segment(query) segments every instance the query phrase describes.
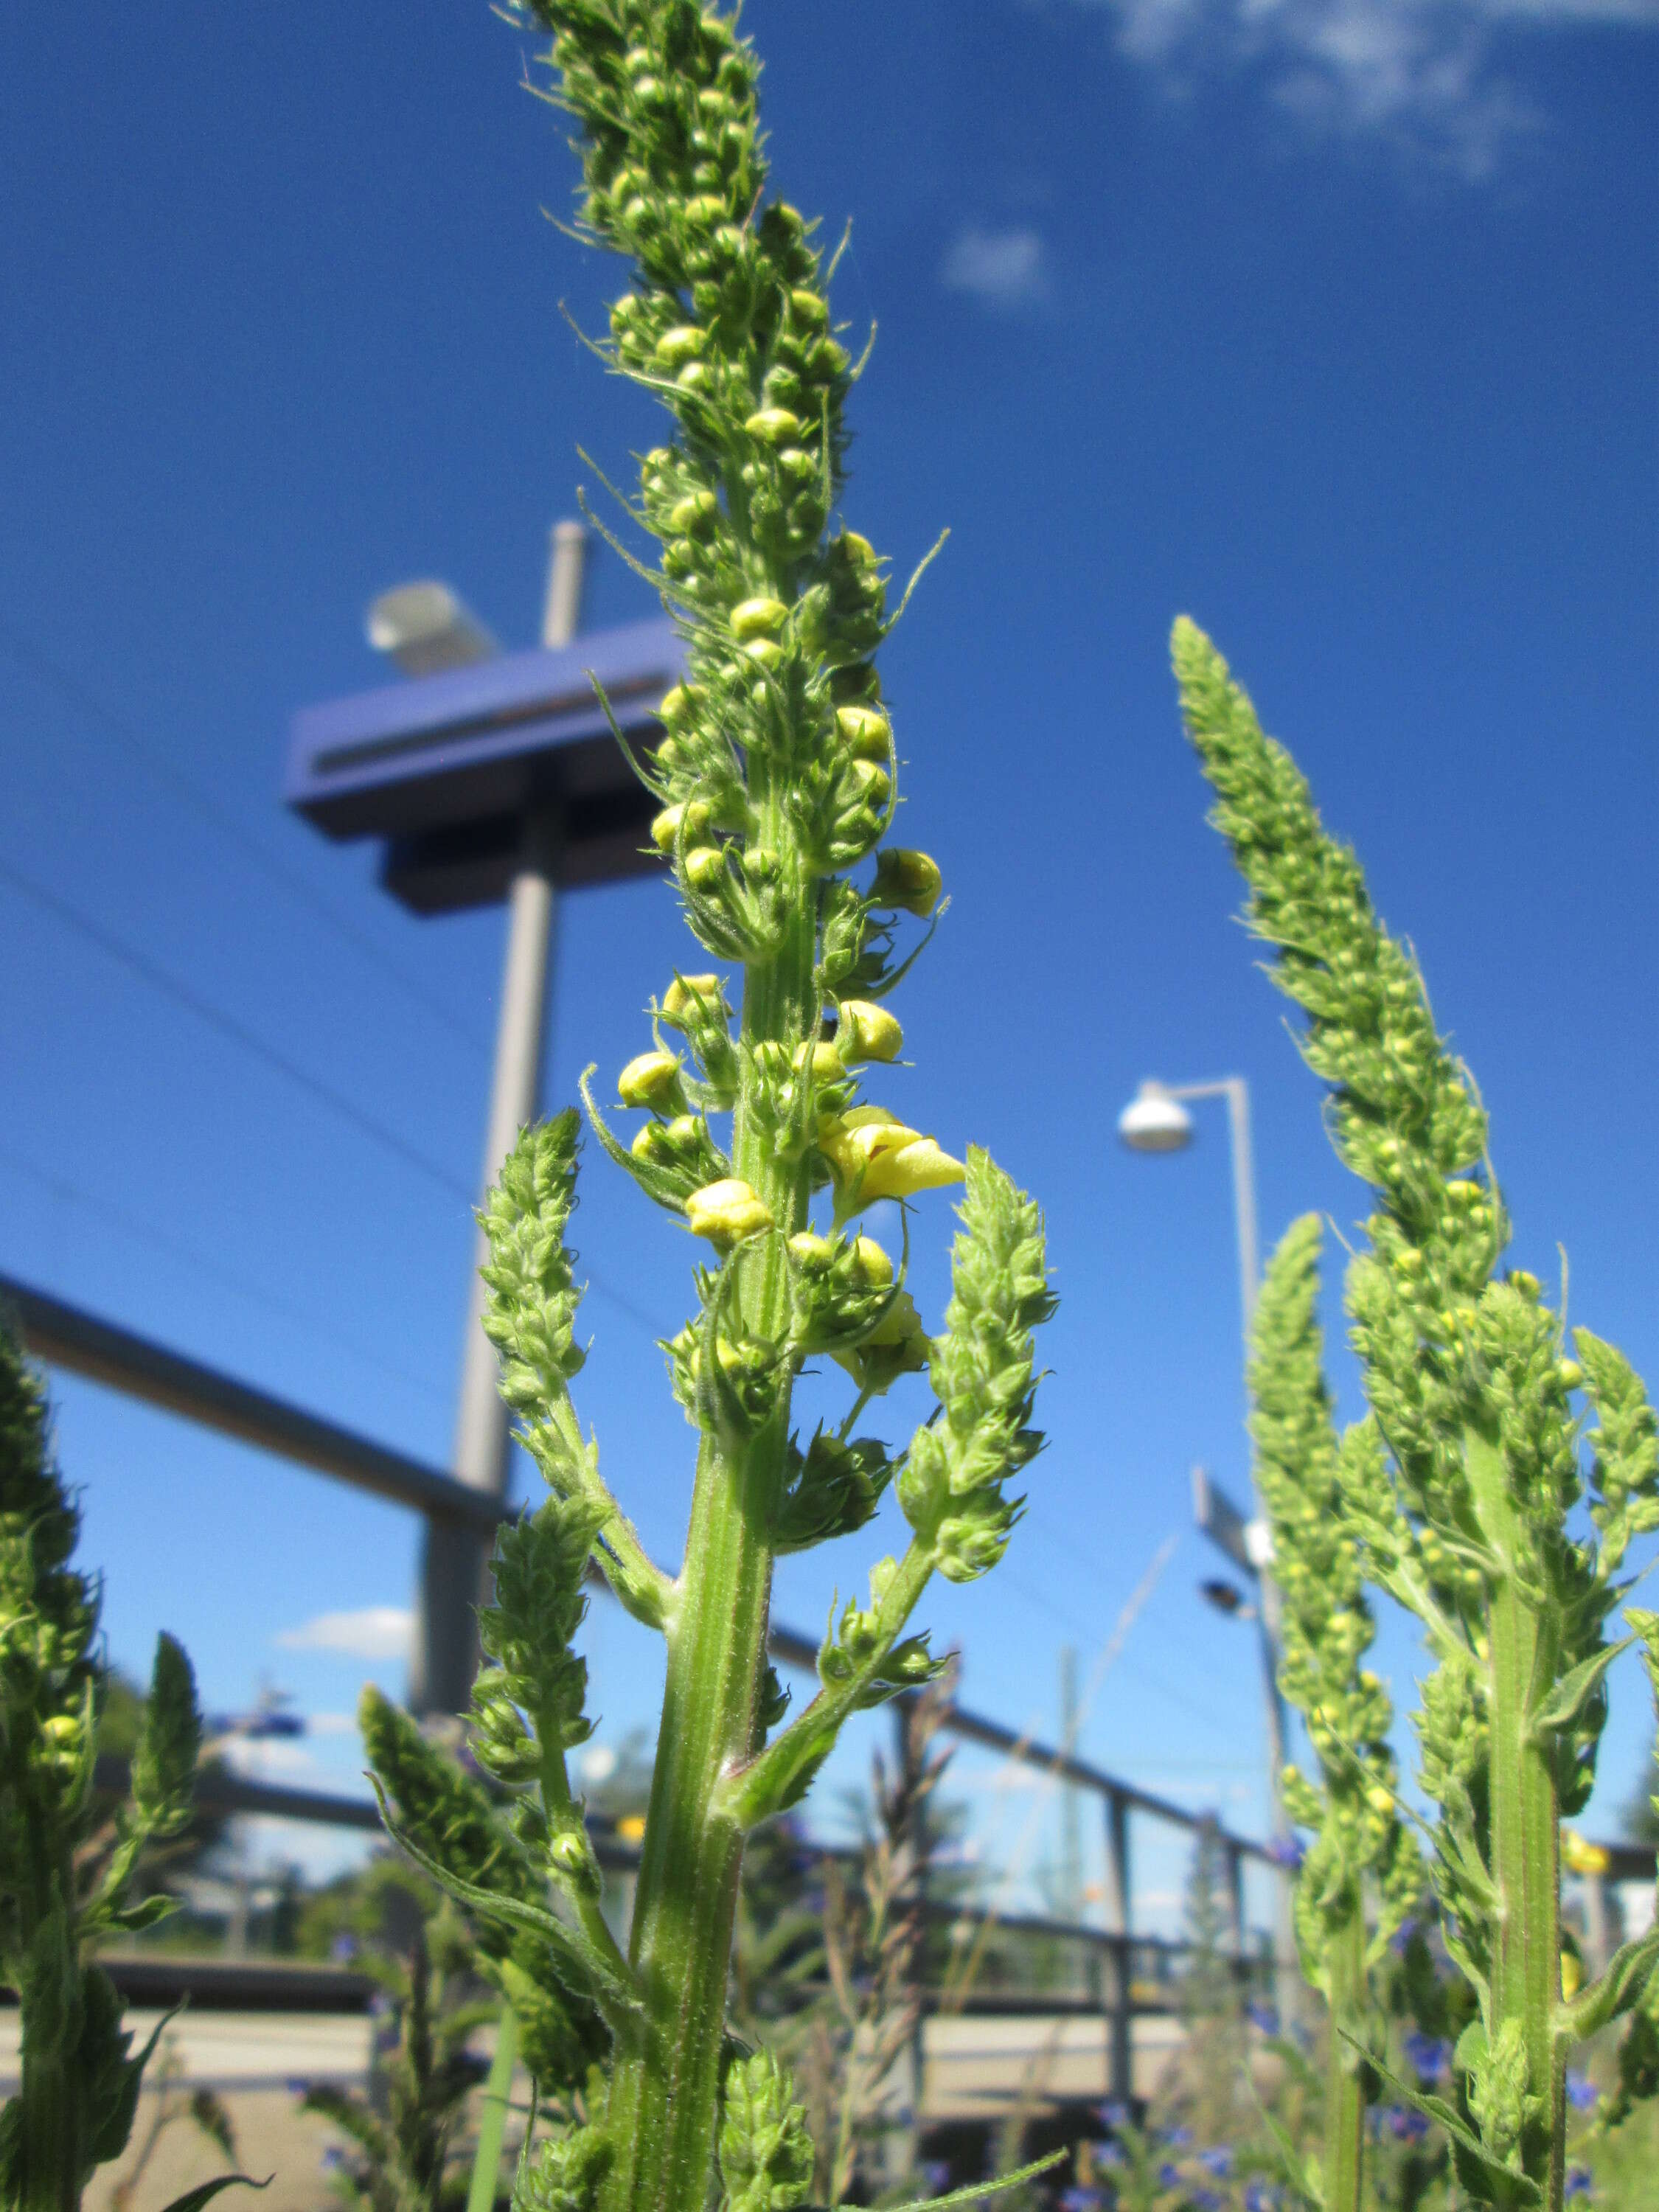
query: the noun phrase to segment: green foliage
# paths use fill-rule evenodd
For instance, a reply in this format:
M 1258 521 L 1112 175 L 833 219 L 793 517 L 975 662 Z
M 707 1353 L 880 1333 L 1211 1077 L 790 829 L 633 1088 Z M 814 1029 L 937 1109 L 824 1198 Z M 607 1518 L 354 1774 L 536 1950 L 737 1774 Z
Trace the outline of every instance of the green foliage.
M 566 2044 L 606 2056 L 611 2085 L 580 2150 L 550 2152 L 520 2179 L 525 2201 L 596 2201 L 608 2212 L 702 2212 L 714 2171 L 730 1960 L 744 1835 L 800 1797 L 850 1713 L 928 1680 L 935 1665 L 906 1624 L 933 1573 L 967 1581 L 1000 1559 L 1019 1509 L 1004 1489 L 1035 1455 L 1033 1329 L 1050 1310 L 1037 1210 L 978 1149 L 963 1163 L 861 1091 L 866 1071 L 896 1060 L 904 1033 L 886 1002 L 921 945 L 899 951 L 903 919 L 935 914 L 943 886 L 927 855 L 882 845 L 898 805 L 898 750 L 873 656 L 894 625 L 884 560 L 838 516 L 854 366 L 833 324 L 827 267 L 809 222 L 769 191 L 756 102 L 760 65 L 731 20 L 690 0 L 532 0 L 522 12 L 551 33 L 545 96 L 575 122 L 584 173 L 578 231 L 631 258 L 635 277 L 594 350 L 669 410 L 672 441 L 645 453 L 625 520 L 660 543 L 657 573 L 610 539 L 659 589 L 684 638 L 690 674 L 661 703 L 662 738 L 635 764 L 659 806 L 653 829 L 695 937 L 741 975 L 675 973 L 616 1090 L 633 1133 L 617 1134 L 585 1078 L 589 1123 L 606 1155 L 702 1247 L 693 1317 L 667 1346 L 672 1387 L 699 1437 L 686 1557 L 678 1577 L 653 1563 L 611 1492 L 569 1396 L 582 1362 L 572 1249 L 578 1119 L 568 1112 L 520 1135 L 486 1205 L 488 1331 L 502 1355 L 502 1388 L 553 1497 L 501 1540 L 472 1726 L 477 1759 L 512 1795 L 500 1809 L 472 1784 L 436 1776 L 416 1734 L 379 1711 L 365 1714 L 374 1764 L 406 1848 L 478 1929 L 482 1956 L 521 2013 L 530 1983 L 566 2023 Z M 590 1557 L 630 1612 L 667 1641 L 665 1702 L 628 1956 L 612 1939 L 564 1753 L 586 1734 L 583 1666 L 571 1649 Z M 830 1626 L 817 1697 L 790 1724 L 764 1652 L 773 1559 L 863 1526 L 893 1482 L 913 1537 Z M 869 1212 L 966 1179 L 945 1330 L 930 1340 L 898 1263 L 862 1225 Z M 732 2074 L 720 2150 L 733 2202 L 785 2203 L 796 2157 L 781 2075 Z M 900 1376 L 928 1370 L 940 1403 L 903 1450 L 854 1431 Z M 791 1430 L 796 1380 L 819 1357 L 845 1370 L 857 1395 L 841 1425 L 804 1441 Z
M 85 1851 L 99 1813 L 92 1786 L 103 1668 L 94 1650 L 100 1617 L 97 1586 L 72 1565 L 79 1522 L 52 1458 L 46 1393 L 10 1334 L 0 1325 L 0 1976 L 19 1993 L 22 2033 L 21 2092 L 0 2112 L 0 2203 L 22 2212 L 71 2212 L 97 2166 L 118 2158 L 128 2142 L 149 2046 L 134 2055 L 112 1984 L 88 1957 L 94 1942 L 149 1925 L 172 1908 L 165 1894 L 136 1895 L 137 1861 L 149 1844 L 179 1834 L 187 1823 L 200 1731 L 192 1674 L 180 1647 L 163 1634 L 133 1747 L 131 1795 L 118 1814 L 109 1849 Z
M 805 2202 L 811 2185 L 815 2154 L 806 2131 L 803 2106 L 793 2100 L 790 2080 L 773 2054 L 761 2053 L 735 2062 L 727 2073 L 718 2147 L 719 2168 L 723 2189 L 722 2212 L 787 2212 Z
M 1659 1468 L 1646 1396 L 1623 1358 L 1580 1328 L 1572 1359 L 1536 1278 L 1517 1268 L 1498 1277 L 1509 1218 L 1486 1160 L 1486 1121 L 1470 1082 L 1436 1029 L 1416 963 L 1376 921 L 1355 856 L 1323 830 L 1304 781 L 1200 632 L 1182 620 L 1172 641 L 1187 728 L 1218 800 L 1214 816 L 1249 884 L 1251 927 L 1276 949 L 1273 980 L 1309 1016 L 1303 1056 L 1332 1087 L 1327 1118 L 1339 1156 L 1373 1191 L 1367 1245 L 1349 1267 L 1346 1297 L 1372 1416 L 1339 1457 L 1335 1498 L 1367 1577 L 1419 1615 L 1434 1663 L 1416 1718 L 1425 1788 L 1440 1807 L 1429 1869 L 1449 1953 L 1472 1984 L 1480 2009 L 1456 2048 L 1464 2111 L 1402 2091 L 1447 2129 L 1463 2191 L 1479 2203 L 1559 2205 L 1564 2185 L 1564 2072 L 1571 2045 L 1640 1996 L 1655 1947 L 1628 1946 L 1600 1984 L 1568 2000 L 1559 1974 L 1559 1825 L 1588 1797 L 1606 1711 L 1607 1623 L 1623 1590 L 1616 1577 L 1632 1536 L 1659 1527 Z M 1586 1467 L 1572 1401 L 1581 1388 L 1594 1418 Z M 1599 1541 L 1582 1539 L 1571 1516 L 1583 1501 Z

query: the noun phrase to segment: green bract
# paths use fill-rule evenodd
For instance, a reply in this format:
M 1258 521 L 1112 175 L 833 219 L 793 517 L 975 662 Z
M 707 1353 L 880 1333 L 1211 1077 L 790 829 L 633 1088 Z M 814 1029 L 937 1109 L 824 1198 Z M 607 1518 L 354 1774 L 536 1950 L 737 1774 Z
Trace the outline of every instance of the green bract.
M 1456 2048 L 1468 2118 L 1437 2100 L 1416 2099 L 1448 2131 L 1464 2192 L 1484 2204 L 1560 2206 L 1564 2185 L 1565 2063 L 1572 2045 L 1638 2001 L 1659 1949 L 1659 1932 L 1625 1948 L 1597 1984 L 1563 1994 L 1559 1893 L 1559 1820 L 1586 1802 L 1606 1710 L 1607 1623 L 1626 1587 L 1616 1579 L 1632 1535 L 1659 1527 L 1654 1420 L 1641 1385 L 1620 1355 L 1581 1328 L 1567 1358 L 1561 1323 L 1524 1270 L 1497 1273 L 1509 1234 L 1507 1212 L 1487 1164 L 1486 1115 L 1435 1026 L 1416 963 L 1376 921 L 1357 860 L 1322 827 L 1304 781 L 1201 633 L 1182 620 L 1172 641 L 1187 728 L 1218 799 L 1215 816 L 1250 887 L 1250 924 L 1278 952 L 1273 979 L 1310 1016 L 1303 1054 L 1334 1090 L 1328 1115 L 1338 1153 L 1376 1194 L 1364 1249 L 1350 1266 L 1346 1296 L 1373 1418 L 1342 1449 L 1333 1496 L 1368 1578 L 1419 1616 L 1435 1664 L 1416 1717 L 1425 1787 L 1441 1808 L 1429 1869 L 1449 1952 L 1474 1986 L 1480 2012 Z M 1582 1388 L 1593 1421 L 1585 1466 L 1573 1397 Z M 1581 1538 L 1570 1516 L 1583 1501 L 1598 1539 Z
M 590 1123 L 610 1158 L 698 1239 L 695 1314 L 666 1348 L 672 1388 L 699 1435 L 685 1559 L 676 1577 L 653 1564 L 606 1486 L 568 1395 L 580 1364 L 569 1247 L 578 1120 L 569 1112 L 521 1135 L 489 1201 L 488 1331 L 502 1354 L 502 1387 L 553 1498 L 501 1543 L 472 1729 L 477 1756 L 514 1795 L 502 1809 L 452 1775 L 389 1711 L 370 1705 L 376 1765 L 407 1844 L 493 1937 L 503 1990 L 521 2010 L 528 1977 L 566 2027 L 567 2065 L 597 2043 L 609 2069 L 584 2131 L 537 2157 L 519 2179 L 520 2204 L 702 2212 L 719 2164 L 729 2204 L 749 2212 L 799 2203 L 813 2164 L 787 2080 L 768 2058 L 727 2063 L 726 1981 L 744 1832 L 799 1796 L 849 1713 L 929 1679 L 933 1663 L 905 1625 L 933 1571 L 965 1580 L 1000 1558 L 1018 1508 L 1003 1486 L 1034 1455 L 1032 1328 L 1050 1310 L 1037 1212 L 982 1152 L 952 1153 L 860 1094 L 860 1068 L 896 1058 L 903 1032 L 882 1003 L 904 974 L 897 917 L 938 908 L 939 871 L 922 853 L 878 849 L 897 805 L 897 753 L 873 657 L 892 625 L 884 560 L 838 517 L 853 365 L 835 330 L 814 226 L 768 191 L 755 98 L 759 64 L 729 20 L 684 0 L 534 0 L 525 10 L 552 33 L 550 97 L 577 123 L 584 169 L 581 228 L 635 264 L 600 353 L 670 410 L 672 439 L 643 456 L 630 520 L 661 542 L 657 583 L 684 637 L 690 672 L 662 703 L 663 739 L 636 763 L 659 807 L 651 831 L 714 969 L 672 976 L 616 1092 L 634 1127 L 612 1130 L 584 1080 Z M 625 1607 L 667 1641 L 665 1699 L 627 1954 L 611 1938 L 563 1753 L 585 1731 L 582 1668 L 569 1650 L 589 1553 Z M 820 1656 L 821 1692 L 791 1725 L 765 1656 L 773 1557 L 858 1528 L 894 1479 L 913 1537 L 831 1626 Z M 878 1201 L 905 1203 L 967 1181 L 945 1334 L 932 1340 L 891 1256 L 850 1224 Z M 901 1376 L 931 1368 L 940 1413 L 901 1453 L 855 1431 L 859 1414 Z M 851 1376 L 851 1409 L 834 1433 L 794 1434 L 792 1394 L 809 1359 Z

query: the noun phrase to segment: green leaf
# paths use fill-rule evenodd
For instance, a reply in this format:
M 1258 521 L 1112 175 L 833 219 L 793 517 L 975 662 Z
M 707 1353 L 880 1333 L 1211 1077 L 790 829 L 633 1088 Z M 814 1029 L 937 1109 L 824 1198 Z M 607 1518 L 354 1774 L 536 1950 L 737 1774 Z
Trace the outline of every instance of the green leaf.
M 150 1835 L 174 1833 L 187 1820 L 202 1730 L 193 1674 L 188 1657 L 176 1640 L 163 1632 L 157 1640 L 149 1696 L 132 1767 L 131 1794 L 136 1822 Z
M 1659 1926 L 1620 1947 L 1603 1975 L 1562 2007 L 1558 2016 L 1565 2031 L 1576 2040 L 1583 2040 L 1637 2003 L 1659 1958 Z
M 1501 2180 L 1513 2201 L 1531 2204 L 1543 2202 L 1539 2185 L 1518 2169 L 1494 2158 L 1449 2102 L 1410 2086 L 1395 2075 L 1382 2060 L 1344 2029 L 1338 2028 L 1346 2042 L 1385 2080 L 1397 2096 L 1441 2128 L 1464 2159 L 1474 2163 L 1482 2174 Z M 1471 2185 L 1466 2172 L 1460 2174 L 1466 2190 Z
M 1316 2212 L 1326 2212 L 1325 2197 L 1310 2172 L 1285 2127 L 1268 2109 L 1247 2069 L 1243 2076 L 1260 2118 L 1273 2142 L 1287 2183 Z M 1291 2044 L 1276 2039 L 1267 2046 L 1294 2057 L 1297 2065 L 1312 2075 L 1304 2055 Z
M 1547 1747 L 1544 1740 L 1548 1735 L 1571 1728 L 1614 1660 L 1638 1639 L 1631 1635 L 1613 1644 L 1604 1646 L 1569 1671 L 1556 1685 L 1550 1694 L 1531 1716 L 1531 1741 L 1540 1748 Z
M 261 2191 L 268 2187 L 275 2177 L 271 2174 L 260 2182 L 241 2172 L 225 2175 L 200 2185 L 173 2199 L 164 2212 L 198 2212 L 222 2191 L 231 2186 L 242 2185 Z
M 891 2209 L 891 2212 L 943 2212 L 943 2208 L 975 2203 L 999 2192 L 1018 2186 L 1050 2170 L 1069 2155 L 1062 2148 L 1006 2174 L 968 2185 L 939 2197 L 911 2201 Z M 831 2212 L 856 2212 L 856 2207 L 839 2203 Z
M 545 1906 L 488 1890 L 447 1870 L 416 1846 L 394 1820 L 377 1778 L 371 1776 L 386 1828 L 394 1843 L 447 1893 L 477 1913 L 527 1929 L 541 1938 L 567 1968 L 572 1968 L 578 1993 L 591 1996 L 608 2016 L 642 2021 L 645 2009 L 637 1988 L 617 1974 L 614 1966 L 580 1930 L 561 1920 Z

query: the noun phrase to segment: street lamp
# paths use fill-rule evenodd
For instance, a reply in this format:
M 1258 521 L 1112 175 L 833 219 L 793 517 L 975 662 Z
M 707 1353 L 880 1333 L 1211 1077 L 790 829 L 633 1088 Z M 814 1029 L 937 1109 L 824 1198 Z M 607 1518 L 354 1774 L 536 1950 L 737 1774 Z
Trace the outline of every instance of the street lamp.
M 1170 1085 L 1147 1079 L 1118 1118 L 1118 1134 L 1129 1150 L 1149 1154 L 1167 1154 L 1185 1149 L 1196 1133 L 1188 1102 L 1224 1100 L 1228 1114 L 1245 1375 L 1253 1354 L 1253 1325 L 1260 1277 L 1248 1082 L 1236 1075 L 1212 1081 Z M 1211 1483 L 1195 1469 L 1194 1496 L 1200 1525 L 1236 1566 L 1255 1578 L 1260 1604 L 1233 1607 L 1236 1617 L 1256 1619 L 1264 1675 L 1271 1807 L 1275 1843 L 1288 1834 L 1282 1780 L 1286 1759 L 1285 1714 L 1279 1683 L 1281 1609 L 1279 1592 L 1268 1568 L 1270 1547 L 1264 1520 L 1245 1523 Z M 1281 1871 L 1275 1882 L 1275 1950 L 1281 1983 L 1289 1985 L 1289 1966 L 1296 1955 L 1289 1876 Z

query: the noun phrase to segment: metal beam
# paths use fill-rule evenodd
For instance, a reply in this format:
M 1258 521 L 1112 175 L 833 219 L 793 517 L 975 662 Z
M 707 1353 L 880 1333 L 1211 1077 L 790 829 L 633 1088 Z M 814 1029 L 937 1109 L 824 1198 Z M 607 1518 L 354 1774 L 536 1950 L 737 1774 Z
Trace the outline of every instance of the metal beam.
M 514 1516 L 514 1509 L 430 1467 L 23 1284 L 0 1273 L 0 1308 L 15 1313 L 24 1344 L 37 1358 L 386 1500 L 438 1520 L 466 1524 L 487 1534 Z

